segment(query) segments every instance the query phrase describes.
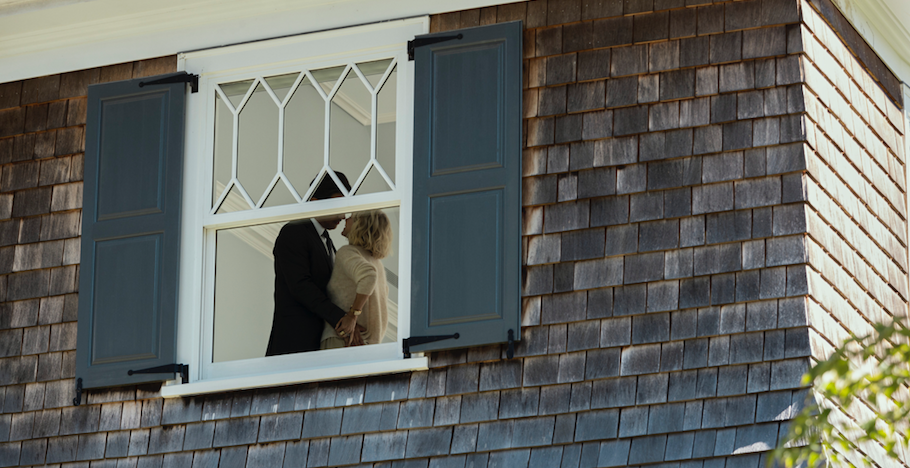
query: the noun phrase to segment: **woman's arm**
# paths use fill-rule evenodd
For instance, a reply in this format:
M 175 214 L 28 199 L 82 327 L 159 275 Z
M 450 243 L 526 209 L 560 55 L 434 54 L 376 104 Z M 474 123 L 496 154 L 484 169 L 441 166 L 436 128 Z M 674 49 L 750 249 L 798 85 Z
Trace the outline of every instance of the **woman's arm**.
M 354 281 L 356 294 L 350 311 L 345 315 L 347 319 L 357 321 L 353 311 L 361 311 L 375 288 L 378 277 L 376 267 L 363 256 L 360 250 L 353 247 L 342 247 L 336 257 L 336 268 L 341 268 Z M 360 333 L 356 331 L 348 336 L 344 337 L 347 346 L 356 346 L 364 344 Z
M 371 295 L 357 293 L 351 308 L 357 310 L 362 310 L 368 299 Z
M 350 334 L 348 338 L 345 341 L 347 346 L 358 346 L 365 345 L 361 333 L 365 328 L 358 324 L 355 329 L 354 333 Z M 369 295 L 361 294 L 357 293 L 351 309 L 347 314 L 353 314 L 355 310 L 361 312 L 369 297 Z
M 355 283 L 355 290 L 357 294 L 354 305 L 358 305 L 357 300 L 360 299 L 359 307 L 354 307 L 360 309 L 365 303 L 367 299 L 373 292 L 376 286 L 378 279 L 378 273 L 376 267 L 366 258 L 362 255 L 360 250 L 351 246 L 346 246 L 339 250 L 336 259 L 336 268 L 340 266 Z M 363 296 L 362 300 L 359 296 Z

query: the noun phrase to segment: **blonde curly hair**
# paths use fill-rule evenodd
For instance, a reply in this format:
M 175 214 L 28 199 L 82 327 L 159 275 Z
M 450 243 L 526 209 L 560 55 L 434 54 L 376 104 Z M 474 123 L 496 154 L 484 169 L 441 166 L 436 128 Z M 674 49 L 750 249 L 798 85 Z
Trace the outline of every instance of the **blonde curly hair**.
M 361 247 L 368 251 L 377 259 L 382 259 L 391 253 L 393 235 L 390 221 L 386 214 L 378 210 L 359 212 L 353 214 L 346 222 L 352 223 L 347 235 L 349 244 Z

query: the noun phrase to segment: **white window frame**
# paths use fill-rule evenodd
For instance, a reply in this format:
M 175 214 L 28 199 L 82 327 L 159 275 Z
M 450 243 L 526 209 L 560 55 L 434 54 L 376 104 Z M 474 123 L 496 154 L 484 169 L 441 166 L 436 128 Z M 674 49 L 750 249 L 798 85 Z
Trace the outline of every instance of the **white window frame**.
M 427 358 L 419 355 L 404 360 L 400 341 L 408 336 L 410 327 L 411 208 L 414 65 L 407 59 L 406 42 L 429 31 L 429 18 L 421 17 L 269 40 L 182 54 L 178 55 L 178 69 L 199 75 L 199 92 L 187 95 L 185 165 L 183 193 L 177 348 L 178 362 L 189 364 L 189 383 L 168 382 L 160 391 L 167 397 L 407 371 L 427 368 Z M 396 207 L 400 207 L 399 237 L 396 241 L 399 257 L 398 342 L 365 346 L 216 363 L 212 363 L 214 276 L 211 271 L 214 260 L 216 230 L 247 225 L 255 215 L 255 223 L 274 222 L 366 209 Z M 214 84 L 299 71 L 373 60 L 380 57 L 396 57 L 397 75 L 395 191 L 310 202 L 216 215 L 211 215 L 214 123 Z

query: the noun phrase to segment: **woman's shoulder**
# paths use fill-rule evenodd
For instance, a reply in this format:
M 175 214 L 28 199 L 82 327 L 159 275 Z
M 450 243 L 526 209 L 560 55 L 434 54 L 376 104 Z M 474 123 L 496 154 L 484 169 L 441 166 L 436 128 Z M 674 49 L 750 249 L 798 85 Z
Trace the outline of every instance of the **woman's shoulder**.
M 348 244 L 343 246 L 337 250 L 336 254 L 336 258 L 340 257 L 351 256 L 356 256 L 368 258 L 371 257 L 370 253 L 364 249 L 362 247 Z

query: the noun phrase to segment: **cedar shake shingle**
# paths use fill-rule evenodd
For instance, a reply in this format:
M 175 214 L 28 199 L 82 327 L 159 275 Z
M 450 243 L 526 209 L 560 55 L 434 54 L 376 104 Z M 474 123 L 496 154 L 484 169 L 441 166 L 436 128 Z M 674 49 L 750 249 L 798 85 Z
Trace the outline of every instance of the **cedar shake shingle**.
M 702 6 L 697 8 L 698 21 L 697 22 L 698 27 L 697 32 L 698 36 L 722 32 L 723 32 L 724 23 L 724 5 L 720 5 Z
M 20 104 L 20 99 L 22 88 L 22 81 L 0 84 L 0 109 L 6 109 L 18 107 Z
M 670 11 L 669 30 L 669 37 L 672 39 L 676 38 L 693 36 L 696 34 L 697 20 L 697 9 L 691 8 L 686 8 L 682 9 L 677 9 Z
M 712 64 L 733 62 L 741 59 L 742 43 L 742 32 L 733 32 L 724 34 L 712 35 L 710 39 L 710 60 Z
M 67 73 L 62 75 L 60 78 L 59 99 L 64 99 L 82 96 L 86 96 L 88 85 L 94 84 L 100 82 L 100 69 L 92 69 Z
M 215 422 L 210 421 L 208 422 L 187 424 L 184 437 L 184 450 L 197 450 L 203 448 L 208 448 L 212 447 L 215 427 Z
M 633 16 L 633 41 L 636 43 L 663 40 L 669 38 L 669 12 L 657 12 L 652 14 Z
M 725 4 L 725 15 L 724 13 L 725 22 L 724 27 L 726 31 L 731 31 L 741 29 L 747 29 L 757 27 L 761 25 L 762 0 L 748 0 L 743 2 L 729 3 Z
M 87 98 L 80 98 L 70 99 L 68 103 L 66 125 L 69 126 L 84 125 L 86 121 L 87 103 Z
M 163 57 L 134 62 L 133 67 L 133 74 L 132 78 L 138 78 L 158 75 L 176 72 L 177 64 L 176 56 L 169 56 L 167 57 Z
M 11 109 L 0 110 L 0 138 L 17 135 L 23 132 L 25 125 L 26 109 L 21 107 L 9 108 Z
M 624 16 L 622 17 L 612 18 L 595 21 L 592 26 L 593 34 L 593 47 L 600 48 L 631 44 L 633 41 L 633 17 Z
M 46 103 L 41 105 L 35 105 L 26 107 L 26 114 L 24 130 L 27 132 L 32 132 L 44 130 L 47 126 L 48 106 Z
M 628 15 L 636 13 L 640 13 L 654 10 L 654 0 L 623 0 L 623 14 Z
M 25 105 L 46 102 L 55 100 L 59 98 L 60 75 L 52 75 L 43 77 L 30 79 L 23 82 L 20 101 L 20 105 Z
M 78 126 L 80 127 L 70 127 L 58 130 L 56 139 L 55 156 L 61 156 L 76 153 L 80 153 L 84 151 L 84 127 Z
M 582 1 L 578 0 L 548 0 L 548 6 L 547 23 L 550 25 L 575 22 L 581 20 L 581 9 Z
M 582 19 L 587 20 L 617 16 L 621 16 L 623 13 L 623 1 L 619 0 L 601 0 L 597 1 L 582 1 Z

